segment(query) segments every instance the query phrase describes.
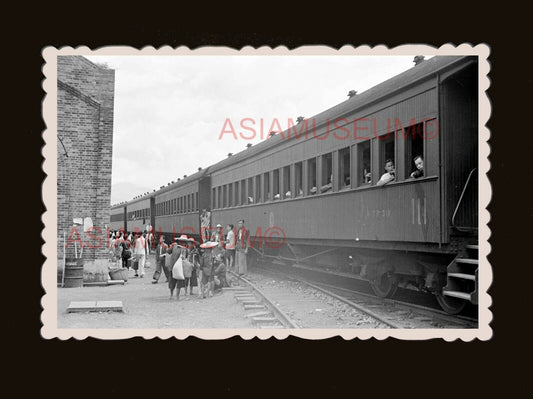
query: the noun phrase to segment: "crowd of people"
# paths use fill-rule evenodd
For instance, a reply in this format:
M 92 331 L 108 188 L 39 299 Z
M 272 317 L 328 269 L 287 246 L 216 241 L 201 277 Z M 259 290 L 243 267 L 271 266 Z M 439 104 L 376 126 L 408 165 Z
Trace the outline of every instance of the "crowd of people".
M 159 238 L 156 247 L 152 231 L 137 232 L 111 231 L 110 236 L 110 258 L 118 263 L 119 267 L 135 270 L 135 277 L 143 278 L 145 274 L 146 259 L 153 249 L 155 253 L 155 269 L 152 280 L 152 284 L 157 284 L 163 273 L 168 284 L 171 299 L 176 291 L 176 299 L 179 299 L 182 287 L 185 295 L 193 295 L 197 286 L 196 294 L 204 298 L 213 296 L 215 292 L 232 285 L 235 280 L 230 277 L 232 271 L 241 276 L 247 274 L 247 259 L 249 239 L 248 231 L 244 226 L 244 220 L 239 220 L 237 232 L 232 224 L 228 224 L 225 229 L 218 223 L 213 233 L 204 243 L 200 244 L 194 239 L 184 235 L 174 237 L 170 240 L 162 233 Z

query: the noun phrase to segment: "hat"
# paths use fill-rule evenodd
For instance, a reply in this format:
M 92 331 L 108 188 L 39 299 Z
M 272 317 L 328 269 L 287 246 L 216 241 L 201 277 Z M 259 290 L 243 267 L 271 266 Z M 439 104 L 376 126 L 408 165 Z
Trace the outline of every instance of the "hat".
M 224 227 L 220 224 L 218 224 L 217 223 L 216 228 L 219 228 Z
M 210 249 L 214 248 L 219 244 L 216 242 L 209 241 L 200 245 L 200 248 L 206 249 Z
M 190 243 L 194 242 L 194 239 L 190 238 L 189 238 L 185 235 L 182 234 L 180 237 L 175 237 L 175 241 L 177 242 L 185 242 Z M 186 249 L 187 249 L 190 247 L 181 245 L 178 243 L 178 247 Z
M 181 236 L 176 238 L 177 241 L 181 241 L 194 242 L 194 239 L 190 238 L 189 239 L 186 235 L 182 234 Z

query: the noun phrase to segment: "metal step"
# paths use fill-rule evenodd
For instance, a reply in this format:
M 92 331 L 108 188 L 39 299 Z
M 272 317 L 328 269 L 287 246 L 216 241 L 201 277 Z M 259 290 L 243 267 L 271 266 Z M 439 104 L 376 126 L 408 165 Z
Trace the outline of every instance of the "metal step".
M 478 259 L 462 258 L 457 258 L 456 261 L 457 263 L 470 264 L 478 265 Z
M 462 299 L 469 300 L 471 299 L 471 295 L 467 293 L 455 291 L 450 291 L 444 290 L 442 291 L 443 295 L 454 297 Z
M 448 273 L 448 277 L 470 280 L 475 281 L 476 279 L 475 275 L 468 274 L 462 273 Z

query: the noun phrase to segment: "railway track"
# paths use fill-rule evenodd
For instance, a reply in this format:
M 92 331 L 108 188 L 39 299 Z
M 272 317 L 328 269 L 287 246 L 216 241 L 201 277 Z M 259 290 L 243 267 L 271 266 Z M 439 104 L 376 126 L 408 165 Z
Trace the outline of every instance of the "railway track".
M 293 321 L 264 293 L 255 285 L 247 279 L 232 272 L 230 273 L 240 281 L 241 285 L 226 288 L 226 290 L 230 290 L 235 292 L 235 299 L 243 304 L 245 310 L 252 311 L 245 316 L 251 319 L 254 324 L 263 329 L 274 328 L 285 328 L 296 329 L 301 328 Z
M 266 273 L 297 281 L 340 301 L 357 310 L 373 318 L 389 328 L 407 329 L 418 328 L 478 328 L 478 319 L 462 316 L 452 316 L 438 309 L 393 299 L 385 299 L 365 293 L 317 281 L 307 279 L 288 273 L 257 266 L 256 271 L 262 273 Z

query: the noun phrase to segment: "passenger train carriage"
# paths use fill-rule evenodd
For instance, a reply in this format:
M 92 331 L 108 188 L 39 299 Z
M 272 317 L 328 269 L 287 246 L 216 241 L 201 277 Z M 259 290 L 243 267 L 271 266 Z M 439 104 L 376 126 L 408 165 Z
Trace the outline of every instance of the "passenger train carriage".
M 398 286 L 413 287 L 434 293 L 443 309 L 450 313 L 459 313 L 468 301 L 477 305 L 478 141 L 478 57 L 442 56 L 426 60 L 406 71 L 313 117 L 306 119 L 237 154 L 231 156 L 173 185 L 160 189 L 141 202 L 145 207 L 148 200 L 155 206 L 154 228 L 167 232 L 189 226 L 199 233 L 200 212 L 210 211 L 212 225 L 233 223 L 243 218 L 251 236 L 253 256 L 266 258 L 273 257 L 289 263 L 310 263 L 316 266 L 339 267 L 369 281 L 376 294 L 385 297 L 393 296 Z M 395 180 L 385 185 L 377 185 L 387 160 L 393 160 L 395 167 Z M 142 205 L 133 201 L 112 208 L 112 215 L 125 215 Z M 422 155 L 425 175 L 416 179 L 409 176 L 415 169 L 414 158 Z

